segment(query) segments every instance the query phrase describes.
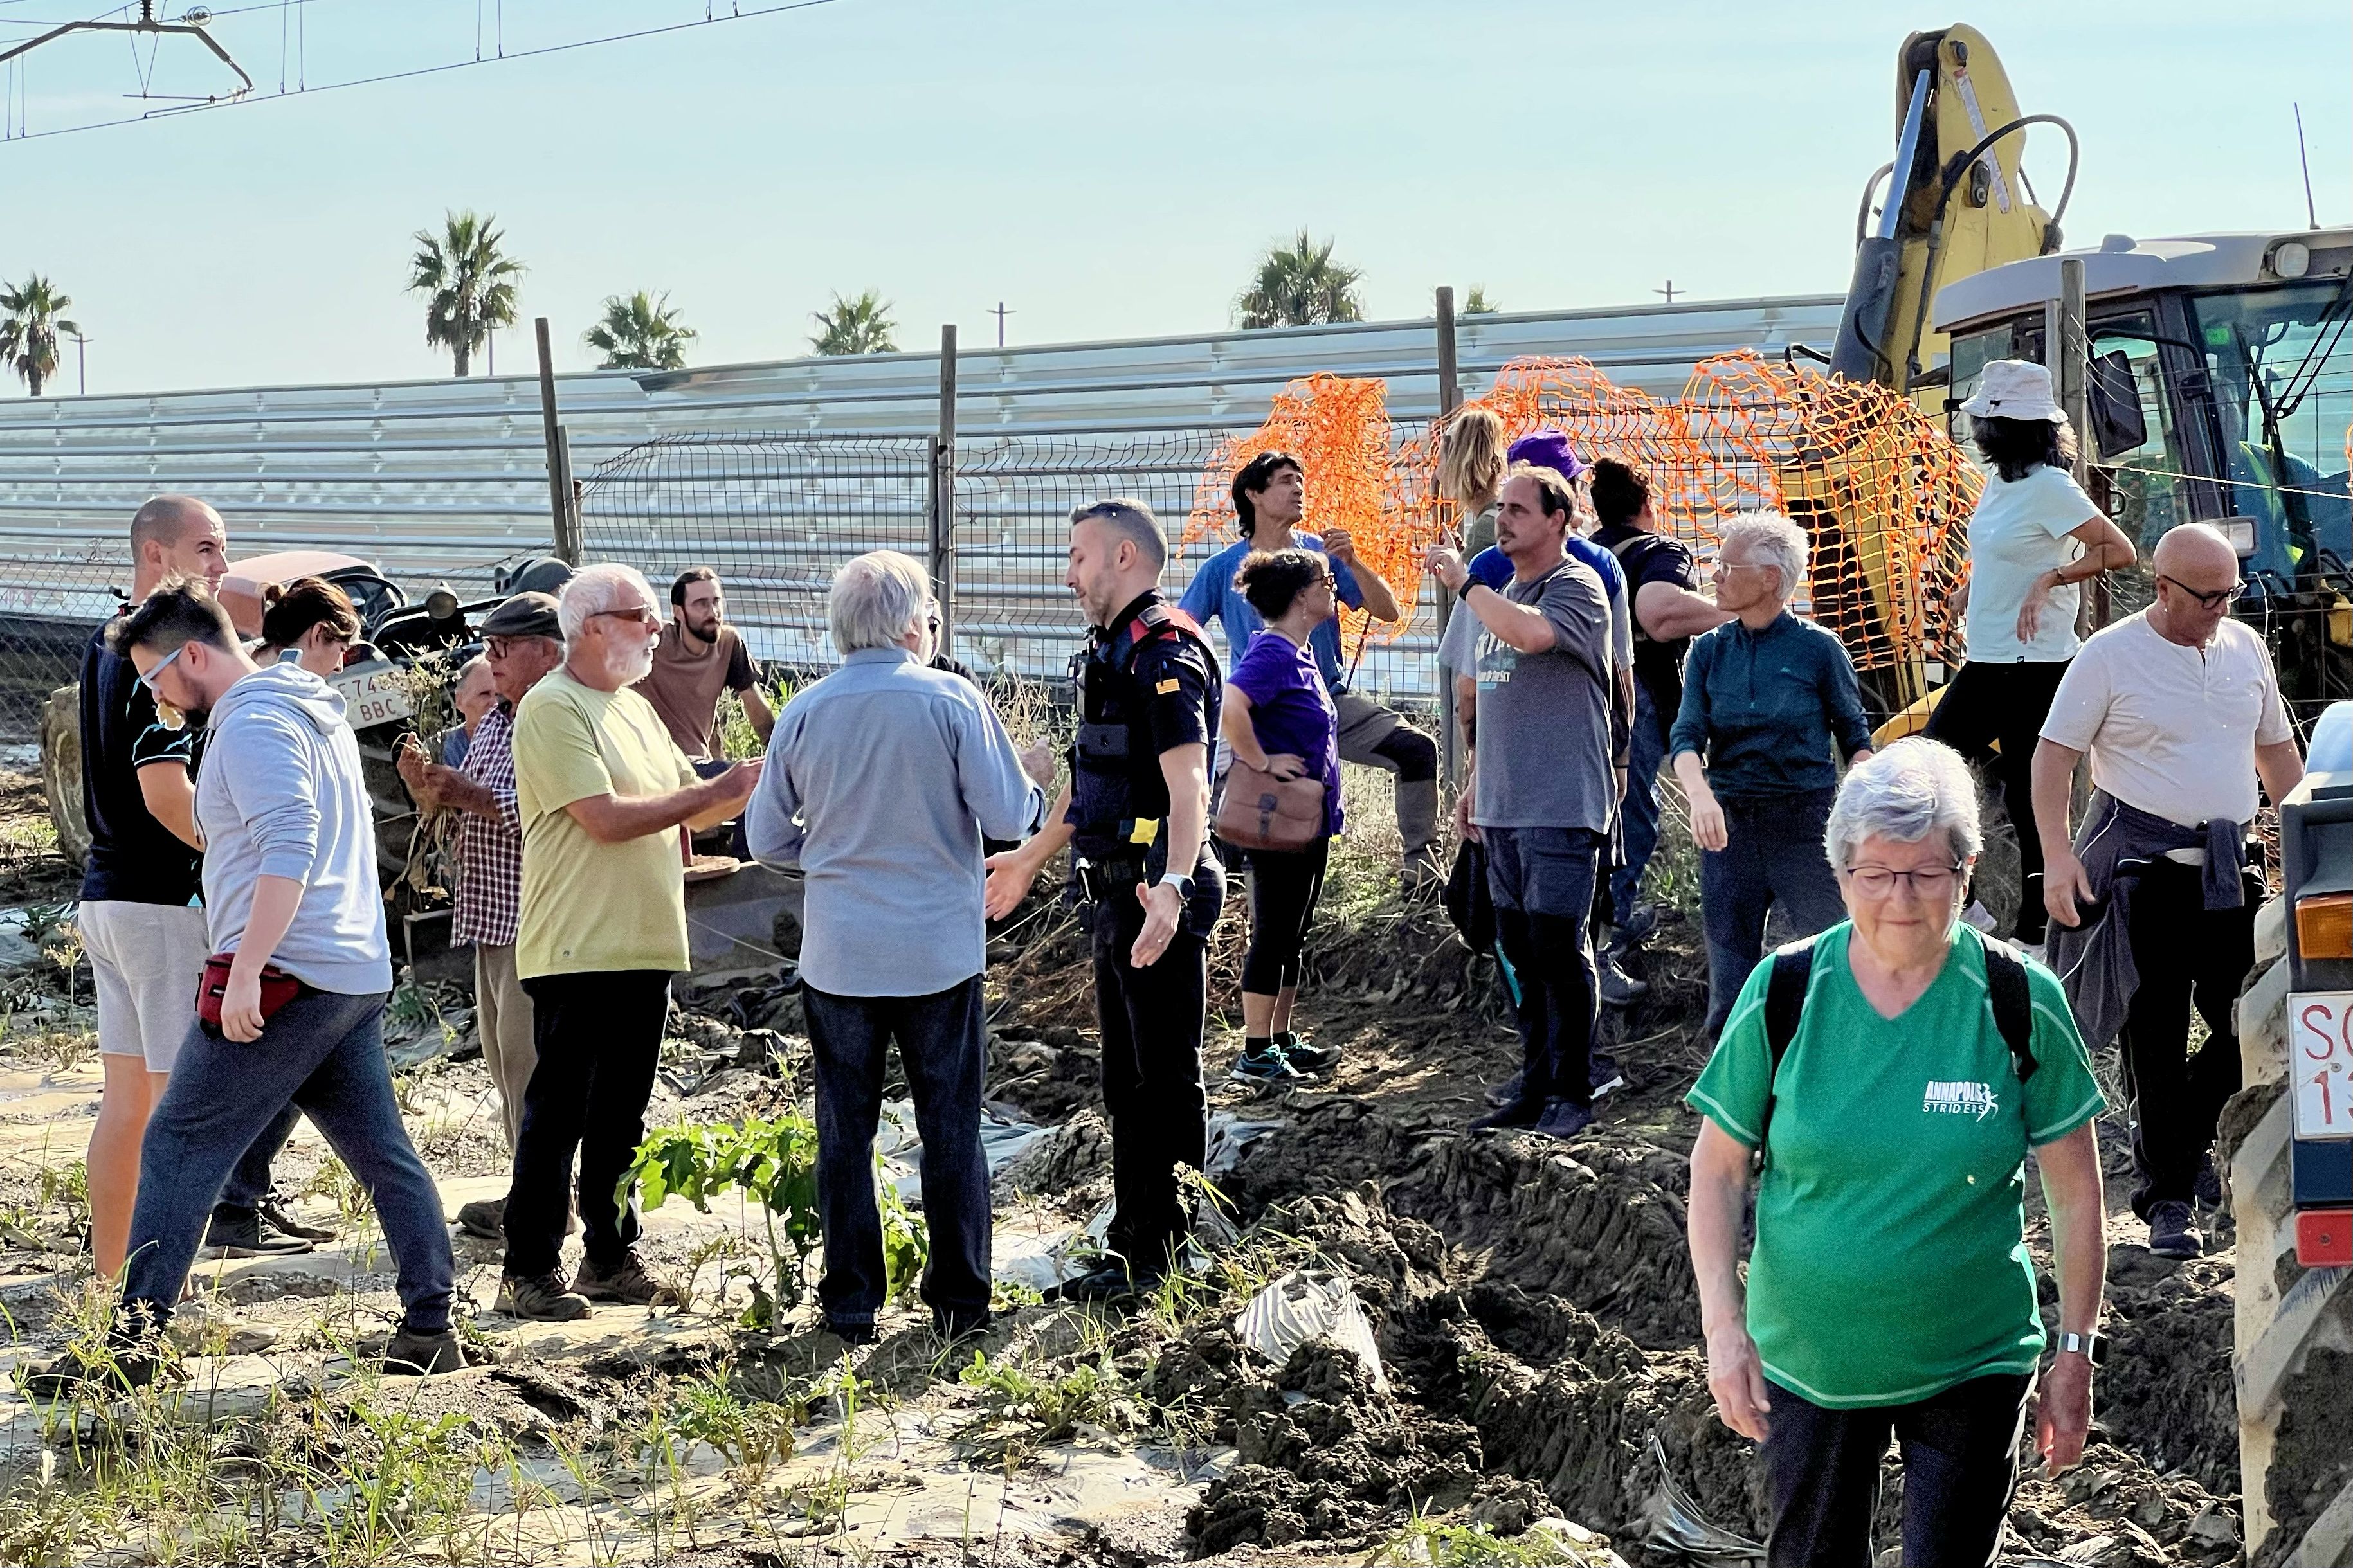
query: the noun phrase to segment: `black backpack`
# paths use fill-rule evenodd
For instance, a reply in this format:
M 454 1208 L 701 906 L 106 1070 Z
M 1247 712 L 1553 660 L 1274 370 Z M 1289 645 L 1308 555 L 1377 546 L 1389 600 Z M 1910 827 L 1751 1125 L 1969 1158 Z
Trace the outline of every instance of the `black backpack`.
M 1810 978 L 1816 938 L 1785 946 L 1773 955 L 1765 1007 L 1765 1020 L 1771 1068 L 1757 1149 L 1761 1157 L 1769 1131 L 1775 1099 L 1773 1084 L 1799 1025 Z M 1988 937 L 1983 943 L 1989 1003 L 1998 1029 L 2010 1050 L 2016 1075 L 2021 1085 L 2034 1074 L 2037 1065 L 2031 1051 L 2032 1016 L 2028 978 L 2023 960 L 2007 944 Z

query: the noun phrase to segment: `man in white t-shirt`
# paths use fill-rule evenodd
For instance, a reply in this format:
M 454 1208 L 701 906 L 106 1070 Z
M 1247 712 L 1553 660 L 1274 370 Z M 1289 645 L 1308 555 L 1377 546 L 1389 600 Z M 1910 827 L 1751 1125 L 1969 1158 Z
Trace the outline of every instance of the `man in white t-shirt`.
M 2034 805 L 2045 858 L 2051 965 L 2067 980 L 2070 1001 L 2088 1047 L 2119 1040 L 2132 1120 L 2136 1213 L 2150 1223 L 2150 1250 L 2168 1257 L 2196 1256 L 2193 1199 L 2216 1200 L 2210 1153 L 2221 1106 L 2241 1085 L 2234 1004 L 2253 963 L 2253 925 L 2261 879 L 2246 869 L 2245 843 L 2263 788 L 2275 803 L 2300 781 L 2304 769 L 2271 660 L 2259 635 L 2227 614 L 2241 587 L 2234 549 L 2214 528 L 2189 523 L 2166 533 L 2155 551 L 2156 602 L 2085 641 L 2058 689 L 2033 761 Z M 2078 835 L 2067 835 L 2071 782 L 2076 763 L 2088 752 L 2096 795 Z M 2192 1003 L 2208 1026 L 2208 1041 L 2193 1057 L 2187 1048 Z M 2105 911 L 2078 908 L 2105 899 Z

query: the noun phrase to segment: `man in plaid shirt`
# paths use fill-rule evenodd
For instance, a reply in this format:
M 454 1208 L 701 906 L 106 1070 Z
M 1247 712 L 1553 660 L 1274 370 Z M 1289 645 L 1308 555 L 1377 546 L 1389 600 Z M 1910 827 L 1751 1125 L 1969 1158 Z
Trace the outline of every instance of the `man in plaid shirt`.
M 525 1089 L 536 1063 L 532 1001 L 518 981 L 515 952 L 520 913 L 523 847 L 511 743 L 515 705 L 541 679 L 563 663 L 564 645 L 554 596 L 523 592 L 501 604 L 482 623 L 486 658 L 500 701 L 478 724 L 462 764 L 455 770 L 433 762 L 413 736 L 403 743 L 398 768 L 421 812 L 459 811 L 459 871 L 450 942 L 475 948 L 477 1023 L 485 1061 L 499 1096 L 511 1152 L 518 1138 Z M 458 1213 L 459 1229 L 490 1240 L 503 1239 L 503 1198 L 468 1203 Z

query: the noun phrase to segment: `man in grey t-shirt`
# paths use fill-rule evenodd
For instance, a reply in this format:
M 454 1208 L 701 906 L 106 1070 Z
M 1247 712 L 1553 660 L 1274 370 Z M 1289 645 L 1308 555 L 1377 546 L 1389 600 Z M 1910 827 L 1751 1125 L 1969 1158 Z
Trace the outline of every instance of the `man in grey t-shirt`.
M 1498 547 L 1512 563 L 1514 576 L 1500 591 L 1478 583 L 1454 551 L 1432 550 L 1428 567 L 1478 620 L 1476 749 L 1472 778 L 1457 805 L 1458 828 L 1484 845 L 1503 953 L 1519 978 L 1517 1020 L 1524 1067 L 1514 1091 L 1502 1108 L 1472 1123 L 1475 1130 L 1525 1127 L 1566 1139 L 1592 1121 L 1590 1037 L 1597 1014 L 1597 973 L 1588 924 L 1599 864 L 1616 800 L 1609 711 L 1613 673 L 1609 602 L 1599 575 L 1564 552 L 1574 502 L 1567 483 L 1549 469 L 1520 464 L 1505 479 L 1497 521 Z

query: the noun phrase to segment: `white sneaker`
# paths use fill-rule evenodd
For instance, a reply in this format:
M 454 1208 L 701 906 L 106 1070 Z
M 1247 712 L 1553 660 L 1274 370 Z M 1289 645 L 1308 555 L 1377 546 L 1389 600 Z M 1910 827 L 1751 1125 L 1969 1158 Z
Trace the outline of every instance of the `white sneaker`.
M 1962 920 L 1985 934 L 1992 934 L 2000 924 L 1980 900 L 1973 900 L 1963 913 Z

